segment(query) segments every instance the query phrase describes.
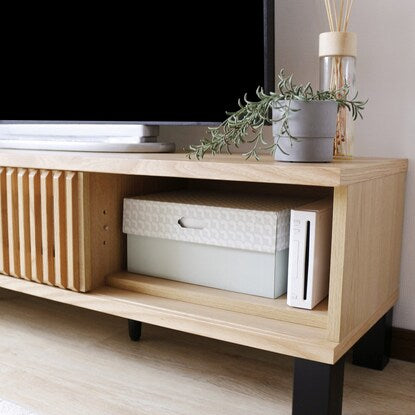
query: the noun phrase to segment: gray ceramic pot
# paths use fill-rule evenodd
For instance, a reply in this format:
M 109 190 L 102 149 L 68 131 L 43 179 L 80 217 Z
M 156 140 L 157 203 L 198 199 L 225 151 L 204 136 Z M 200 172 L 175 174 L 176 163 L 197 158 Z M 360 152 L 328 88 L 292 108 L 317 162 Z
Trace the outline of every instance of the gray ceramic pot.
M 297 139 L 293 140 L 287 135 L 280 135 L 282 122 L 273 122 L 273 130 L 274 142 L 279 144 L 276 149 L 274 158 L 279 161 L 300 162 L 330 162 L 333 158 L 333 141 L 336 131 L 337 103 L 332 101 L 315 101 L 307 102 L 292 100 L 289 107 L 293 110 L 289 112 L 288 124 L 291 135 Z M 283 110 L 275 106 L 273 107 L 273 119 L 276 120 L 282 118 Z M 280 101 L 279 105 L 284 104 L 288 105 L 289 101 Z

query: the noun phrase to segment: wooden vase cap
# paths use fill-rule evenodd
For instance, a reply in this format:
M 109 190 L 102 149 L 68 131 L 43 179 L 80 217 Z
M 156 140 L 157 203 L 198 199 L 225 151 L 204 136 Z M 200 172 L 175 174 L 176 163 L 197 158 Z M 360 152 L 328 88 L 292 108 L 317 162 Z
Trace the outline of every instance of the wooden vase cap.
M 351 32 L 344 32 L 335 31 L 331 32 L 327 32 L 319 34 L 319 57 L 328 56 L 349 56 L 356 57 L 357 51 L 357 37 L 355 33 Z

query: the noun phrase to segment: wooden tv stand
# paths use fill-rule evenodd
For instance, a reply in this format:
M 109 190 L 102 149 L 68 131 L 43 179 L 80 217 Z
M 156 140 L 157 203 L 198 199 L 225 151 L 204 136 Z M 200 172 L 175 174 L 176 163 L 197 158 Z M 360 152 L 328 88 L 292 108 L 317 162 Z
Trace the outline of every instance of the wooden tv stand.
M 296 357 L 293 408 L 294 415 L 317 414 L 337 415 L 341 413 L 344 355 L 361 338 L 355 349 L 355 361 L 363 365 L 382 367 L 384 363 L 386 333 L 391 310 L 398 298 L 402 225 L 407 160 L 361 158 L 324 164 L 277 163 L 265 156 L 261 162 L 243 160 L 241 156 L 208 157 L 202 161 L 188 160 L 184 154 L 117 154 L 0 150 L 0 194 L 2 234 L 1 266 L 16 277 L 0 274 L 0 287 L 129 319 L 130 338 L 138 340 L 143 322 Z M 251 193 L 296 194 L 333 197 L 333 229 L 329 297 L 311 311 L 287 307 L 284 297 L 272 300 L 126 273 L 125 238 L 121 231 L 122 197 L 181 188 L 202 188 Z M 54 239 L 50 252 L 40 247 Z M 42 220 L 36 223 L 36 209 Z

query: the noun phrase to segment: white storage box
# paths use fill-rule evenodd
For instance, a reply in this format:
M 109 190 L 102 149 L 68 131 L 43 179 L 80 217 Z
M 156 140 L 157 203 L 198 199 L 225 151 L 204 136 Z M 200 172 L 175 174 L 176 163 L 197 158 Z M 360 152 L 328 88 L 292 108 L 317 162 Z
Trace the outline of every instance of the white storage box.
M 287 288 L 287 277 L 290 209 L 306 203 L 304 199 L 285 198 L 276 196 L 267 197 L 184 191 L 178 191 L 146 195 L 134 198 L 124 199 L 123 231 L 127 234 L 127 245 L 128 271 L 136 273 L 265 297 L 276 298 L 285 293 Z

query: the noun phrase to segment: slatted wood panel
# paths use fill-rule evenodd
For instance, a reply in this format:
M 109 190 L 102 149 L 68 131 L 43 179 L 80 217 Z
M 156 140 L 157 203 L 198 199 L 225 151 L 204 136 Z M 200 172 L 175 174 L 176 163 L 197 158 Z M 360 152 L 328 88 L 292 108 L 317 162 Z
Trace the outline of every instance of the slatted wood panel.
M 7 207 L 8 237 L 9 263 L 9 274 L 16 277 L 20 277 L 20 262 L 19 247 L 20 249 L 19 239 L 18 212 L 17 207 L 18 203 L 17 192 L 17 169 L 13 168 L 7 168 L 6 173 L 6 185 Z
M 66 223 L 65 187 L 64 176 L 64 172 L 58 171 L 53 171 L 53 212 L 54 234 L 54 251 L 55 255 L 54 259 L 55 269 L 55 285 L 64 288 L 67 286 L 67 266 Z
M 6 178 L 6 169 L 0 167 L 0 273 L 9 274 L 9 263 L 8 240 L 8 232 L 7 209 L 7 201 Z
M 29 216 L 29 198 L 28 175 L 28 170 L 19 168 L 17 178 L 18 204 L 18 210 L 19 248 L 20 272 L 20 276 L 31 281 L 31 262 L 30 239 Z
M 83 190 L 84 173 L 15 168 L 0 168 L 0 273 L 76 291 L 85 291 L 90 284 L 85 281 L 89 274 L 85 272 L 85 253 L 80 251 L 84 249 L 84 242 L 79 238 L 85 234 Z
M 32 280 L 38 282 L 43 282 L 42 246 L 42 236 L 41 213 L 40 188 L 40 171 L 31 169 L 29 172 L 29 176 L 28 180 L 29 184 L 29 213 L 30 235 L 30 244 Z
M 41 173 L 40 185 L 41 203 L 42 250 L 43 278 L 43 282 L 50 285 L 54 285 L 55 281 L 54 254 L 54 249 L 53 242 L 54 238 L 53 223 L 53 203 L 52 180 L 52 172 L 43 170 Z
M 66 224 L 67 272 L 67 287 L 72 290 L 78 291 L 80 287 L 79 280 L 79 267 L 76 265 L 79 264 L 79 237 L 78 216 L 79 218 L 78 209 L 79 204 L 78 195 L 78 189 L 77 182 L 78 174 L 73 172 L 65 172 L 65 194 L 66 204 L 65 208 L 66 218 Z

